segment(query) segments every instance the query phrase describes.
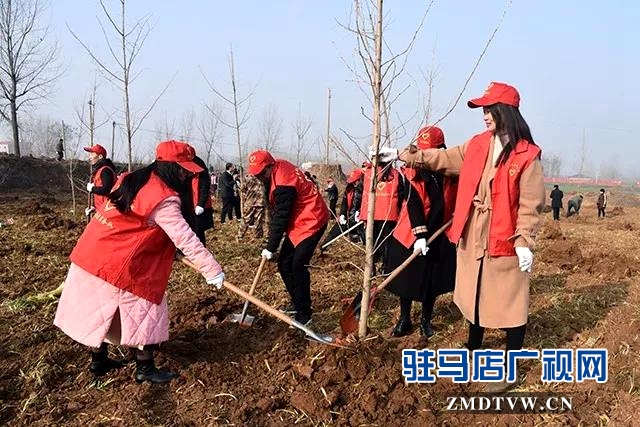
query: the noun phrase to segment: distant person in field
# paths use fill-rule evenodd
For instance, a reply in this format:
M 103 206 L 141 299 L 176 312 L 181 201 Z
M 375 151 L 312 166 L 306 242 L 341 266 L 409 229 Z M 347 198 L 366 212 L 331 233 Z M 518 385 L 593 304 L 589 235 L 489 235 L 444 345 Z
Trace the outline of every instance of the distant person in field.
M 254 236 L 257 238 L 262 238 L 264 234 L 265 211 L 266 207 L 265 192 L 265 188 L 262 182 L 254 176 L 248 175 L 245 179 L 245 184 L 242 190 L 244 197 L 244 220 L 238 236 L 242 239 L 249 228 L 254 230 Z
M 209 284 L 221 289 L 225 277 L 221 267 L 192 230 L 185 219 L 185 214 L 193 211 L 190 187 L 190 177 L 204 170 L 193 161 L 193 153 L 187 143 L 176 141 L 164 141 L 156 146 L 156 160 L 149 165 L 121 177 L 104 210 L 98 210 L 80 237 L 70 256 L 71 262 L 53 323 L 72 339 L 91 348 L 90 372 L 98 377 L 122 366 L 122 362 L 109 357 L 107 343 L 135 348 L 136 358 L 135 381 L 159 384 L 171 381 L 176 376 L 171 371 L 157 369 L 154 362 L 154 351 L 169 338 L 169 316 L 166 291 L 177 248 L 196 266 Z
M 289 294 L 291 304 L 286 304 L 281 311 L 290 314 L 295 314 L 295 321 L 307 326 L 311 321 L 312 312 L 310 286 L 310 275 L 308 266 L 314 251 L 326 229 L 329 216 L 328 209 L 318 189 L 305 175 L 301 170 L 288 161 L 274 158 L 268 151 L 258 150 L 249 155 L 248 173 L 258 178 L 265 185 L 268 203 L 272 211 L 269 227 L 269 234 L 266 248 L 262 250 L 261 257 L 271 260 L 280 245 L 280 241 L 284 238 L 278 259 L 278 270 Z
M 235 204 L 235 180 L 233 176 L 235 171 L 235 167 L 233 163 L 226 163 L 225 171 L 220 174 L 218 181 L 220 196 L 222 202 L 221 219 L 221 223 L 225 223 L 226 219 L 233 220 L 233 212 Z
M 101 209 L 107 201 L 107 197 L 111 191 L 116 181 L 116 170 L 115 166 L 111 160 L 107 158 L 107 152 L 105 148 L 98 144 L 88 147 L 83 147 L 84 151 L 88 152 L 89 160 L 91 167 L 91 179 L 86 187 L 87 191 L 91 193 L 93 197 L 93 205 L 86 208 L 85 215 L 90 216 L 97 209 Z
M 63 140 L 64 139 L 60 138 L 56 146 L 57 158 L 58 161 L 62 161 L 64 157 L 64 147 Z
M 520 96 L 516 88 L 504 83 L 492 82 L 481 97 L 467 101 L 470 108 L 482 108 L 485 131 L 474 136 L 462 145 L 442 150 L 435 149 L 417 150 L 413 145 L 406 148 L 400 156 L 410 167 L 423 168 L 459 178 L 453 222 L 447 234 L 452 243 L 457 244 L 457 259 L 456 280 L 453 300 L 469 323 L 469 332 L 466 347 L 473 352 L 481 347 L 486 328 L 506 330 L 506 352 L 520 350 L 524 342 L 529 310 L 529 286 L 534 256 L 532 251 L 541 222 L 540 216 L 546 200 L 543 172 L 540 159 L 541 150 L 535 143 L 529 128 L 519 109 Z M 504 380 L 485 384 L 484 391 L 490 393 L 502 393 L 517 384 Z M 505 371 L 509 373 L 509 365 L 505 362 Z
M 553 214 L 553 219 L 557 221 L 560 219 L 560 211 L 563 206 L 562 202 L 563 196 L 563 192 L 560 190 L 558 185 L 554 185 L 554 189 L 550 193 L 551 202 L 551 206 Z
M 605 216 L 605 211 L 607 203 L 607 195 L 604 188 L 602 188 L 599 193 L 596 205 L 597 205 L 598 213 L 598 218 L 604 218 Z
M 579 214 L 580 209 L 583 201 L 583 195 L 581 194 L 575 196 L 568 201 L 567 210 L 567 215 L 566 213 L 567 218 L 575 214 L 577 217 Z
M 336 208 L 339 195 L 338 189 L 333 179 L 329 178 L 327 181 L 327 186 L 324 191 L 327 195 L 329 203 L 329 209 L 331 213 L 332 218 L 336 219 Z

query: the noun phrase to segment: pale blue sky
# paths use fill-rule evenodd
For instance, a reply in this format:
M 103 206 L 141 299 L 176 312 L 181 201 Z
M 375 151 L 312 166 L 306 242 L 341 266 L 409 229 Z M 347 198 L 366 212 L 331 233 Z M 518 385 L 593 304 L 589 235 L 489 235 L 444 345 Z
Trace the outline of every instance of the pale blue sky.
M 228 91 L 227 56 L 231 42 L 235 51 L 237 75 L 242 91 L 254 89 L 251 120 L 243 135 L 251 142 L 259 138 L 259 124 L 266 105 L 275 104 L 284 123 L 280 151 L 287 151 L 294 138 L 291 126 L 299 105 L 315 121 L 307 139 L 312 143 L 325 133 L 327 87 L 333 89 L 332 129 L 340 137 L 339 127 L 364 136 L 371 130 L 359 107 L 370 108 L 340 57 L 351 59 L 356 40 L 336 23 L 346 21 L 352 2 L 346 0 L 200 1 L 139 0 L 127 2 L 130 23 L 149 13 L 153 27 L 137 63 L 142 73 L 131 89 L 136 110 L 144 108 L 176 72 L 175 80 L 143 127 L 135 142 L 142 147 L 152 147 L 156 141 L 152 131 L 161 123 L 174 121 L 178 133 L 184 112 L 192 108 L 200 110 L 202 102 L 213 97 L 200 73 L 200 67 L 221 91 Z M 584 129 L 593 173 L 597 172 L 603 162 L 614 163 L 630 175 L 640 154 L 633 128 L 640 120 L 638 103 L 640 67 L 640 3 L 633 1 L 513 1 L 501 28 L 454 112 L 441 123 L 449 145 L 458 145 L 483 128 L 481 111 L 467 109 L 465 100 L 480 95 L 490 80 L 512 83 L 522 95 L 521 110 L 543 152 L 563 155 L 565 173 L 575 172 Z M 403 82 L 413 85 L 394 107 L 395 114 L 407 119 L 420 109 L 426 88 L 420 70 L 438 69 L 432 105 L 438 117 L 455 98 L 506 5 L 505 1 L 440 0 L 434 3 L 410 57 Z M 58 39 L 68 72 L 57 82 L 55 95 L 38 109 L 41 114 L 75 123 L 74 107 L 86 101 L 96 69 L 66 28 L 67 24 L 103 58 L 107 51 L 96 19 L 104 19 L 98 1 L 55 0 L 48 11 L 54 36 Z M 413 0 L 386 0 L 388 44 L 399 51 L 412 35 L 428 2 Z M 120 107 L 120 94 L 105 82 L 98 88 L 98 103 L 108 112 Z M 235 154 L 231 131 L 225 131 L 224 153 Z M 99 138 L 110 144 L 110 125 L 99 132 Z M 406 143 L 417 129 L 415 119 L 410 125 Z M 115 8 L 119 1 L 104 0 Z

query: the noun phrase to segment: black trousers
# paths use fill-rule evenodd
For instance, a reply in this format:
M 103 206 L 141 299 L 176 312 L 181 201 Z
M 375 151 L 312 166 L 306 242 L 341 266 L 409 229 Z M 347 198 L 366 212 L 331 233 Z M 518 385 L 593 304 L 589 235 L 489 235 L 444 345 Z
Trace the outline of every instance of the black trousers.
M 221 224 L 222 223 L 224 223 L 228 215 L 228 219 L 231 220 L 233 219 L 233 211 L 235 202 L 235 198 L 233 197 L 226 197 L 222 199 Z
M 241 201 L 240 197 L 234 197 L 233 201 L 233 205 L 236 217 L 238 220 L 242 219 L 241 208 Z
M 558 207 L 554 207 L 552 208 L 553 214 L 553 219 L 555 220 L 559 220 L 560 218 L 560 208 Z
M 297 312 L 296 317 L 307 317 L 312 314 L 310 288 L 310 274 L 308 268 L 309 263 L 316 247 L 325 231 L 327 226 L 325 224 L 321 229 L 311 236 L 305 239 L 295 247 L 288 236 L 284 238 L 278 261 L 278 269 L 293 304 Z
M 605 217 L 605 208 L 603 207 L 598 207 L 598 218 L 603 217 Z

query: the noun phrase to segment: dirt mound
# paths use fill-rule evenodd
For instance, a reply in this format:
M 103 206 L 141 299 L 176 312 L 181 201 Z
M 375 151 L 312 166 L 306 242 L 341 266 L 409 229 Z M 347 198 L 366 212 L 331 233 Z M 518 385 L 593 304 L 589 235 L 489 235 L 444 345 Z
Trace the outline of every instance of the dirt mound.
M 543 208 L 542 212 L 544 213 L 548 213 L 552 211 L 552 207 L 549 205 L 545 205 Z
M 623 208 L 619 206 L 615 206 L 609 213 L 606 214 L 611 217 L 612 217 L 624 215 L 625 213 Z
M 620 254 L 608 252 L 597 252 L 583 259 L 581 268 L 597 278 L 618 279 L 622 279 L 630 277 L 640 271 L 635 261 L 628 257 Z
M 565 237 L 558 222 L 554 221 L 555 222 L 548 223 L 544 226 L 540 233 L 540 237 L 547 240 L 561 240 L 565 239 Z
M 545 263 L 556 266 L 562 269 L 569 270 L 580 264 L 583 260 L 583 255 L 577 243 L 569 240 L 556 240 L 542 248 L 538 254 L 539 260 Z
M 636 230 L 636 225 L 628 221 L 624 221 L 622 222 L 608 222 L 606 227 L 608 231 L 609 230 L 613 231 L 617 230 L 632 231 Z
M 47 206 L 42 204 L 35 200 L 29 200 L 22 204 L 22 209 L 27 212 L 31 214 L 43 214 L 48 215 L 54 213 L 54 210 Z

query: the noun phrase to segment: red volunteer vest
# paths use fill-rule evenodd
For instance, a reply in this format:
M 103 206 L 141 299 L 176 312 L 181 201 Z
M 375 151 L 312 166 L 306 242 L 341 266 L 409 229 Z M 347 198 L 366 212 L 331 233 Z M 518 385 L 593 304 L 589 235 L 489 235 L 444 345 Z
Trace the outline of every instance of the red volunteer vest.
M 110 167 L 105 165 L 99 168 L 95 173 L 92 178 L 94 185 L 101 188 L 104 184 L 102 181 L 101 176 L 102 173 L 105 168 L 112 171 L 115 179 L 115 172 Z M 108 200 L 108 197 L 106 196 L 94 194 L 94 207 L 97 209 L 101 209 Z
M 489 229 L 489 256 L 514 256 L 515 252 L 512 238 L 515 233 L 519 200 L 519 183 L 522 172 L 540 155 L 541 151 L 539 147 L 524 140 L 520 140 L 510 155 L 506 163 L 498 165 L 492 185 L 491 201 L 492 211 Z M 472 208 L 472 201 L 477 191 L 493 138 L 491 131 L 487 131 L 473 137 L 469 142 L 460 173 L 455 208 L 454 220 L 449 233 L 450 241 L 457 244 L 463 232 Z
M 199 180 L 203 178 L 198 174 L 195 174 L 191 179 L 192 194 L 193 200 L 193 207 L 198 206 L 199 196 L 200 196 L 199 189 Z M 209 195 L 206 199 L 205 204 L 202 208 L 211 208 L 212 206 L 211 198 Z
M 353 205 L 353 199 L 355 195 L 355 188 L 353 187 L 346 189 L 347 207 L 347 213 L 350 211 Z
M 152 173 L 150 179 L 139 191 L 132 204 L 132 212 L 125 214 L 121 213 L 108 201 L 102 209 L 98 209 L 80 237 L 70 256 L 71 261 L 86 271 L 121 289 L 128 291 L 155 304 L 160 304 L 164 295 L 172 267 L 175 250 L 174 244 L 159 226 L 148 226 L 148 218 L 159 203 L 170 196 L 177 196 L 176 192 L 169 188 L 156 174 Z
M 274 196 L 274 191 L 277 186 L 290 186 L 296 188 L 296 199 L 294 203 L 286 232 L 288 237 L 295 246 L 318 231 L 329 221 L 329 211 L 320 193 L 314 183 L 307 178 L 301 170 L 286 160 L 276 159 L 271 173 L 269 195 L 269 204 L 273 207 L 275 203 Z
M 392 168 L 385 180 L 378 180 L 375 191 L 376 195 L 374 213 L 374 220 L 383 221 L 397 221 L 399 215 L 398 202 L 398 190 L 400 177 L 398 171 Z M 367 219 L 369 191 L 372 177 L 373 168 L 367 168 L 364 175 L 364 179 L 362 200 L 360 212 L 360 218 L 365 221 Z M 379 175 L 384 167 L 378 166 L 378 173 Z
M 404 246 L 407 248 L 411 248 L 417 239 L 412 230 L 413 229 L 407 207 L 407 201 L 405 200 L 402 205 L 398 221 L 393 233 L 393 237 L 397 240 Z M 424 219 L 428 216 L 430 209 L 430 201 L 426 189 L 426 183 L 421 179 L 416 179 L 417 174 L 414 168 L 405 168 L 404 170 L 405 176 L 412 185 L 416 192 L 409 195 L 409 197 L 419 197 L 422 202 L 424 210 Z

